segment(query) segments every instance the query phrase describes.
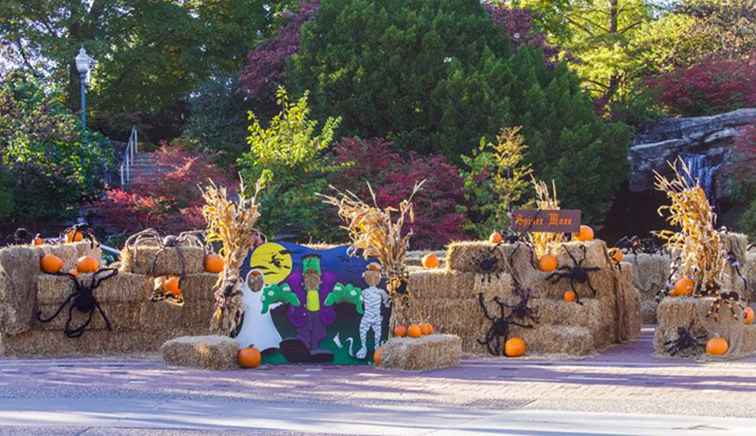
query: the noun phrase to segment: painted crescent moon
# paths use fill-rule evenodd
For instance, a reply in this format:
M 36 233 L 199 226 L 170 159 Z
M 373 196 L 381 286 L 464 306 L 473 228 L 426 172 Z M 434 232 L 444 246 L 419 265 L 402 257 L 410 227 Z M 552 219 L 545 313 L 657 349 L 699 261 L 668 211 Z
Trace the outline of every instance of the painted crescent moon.
M 257 247 L 253 252 L 250 259 L 250 265 L 252 269 L 262 271 L 265 285 L 278 284 L 284 281 L 291 274 L 293 267 L 293 262 L 291 254 L 285 247 L 280 244 L 272 242 L 268 242 Z

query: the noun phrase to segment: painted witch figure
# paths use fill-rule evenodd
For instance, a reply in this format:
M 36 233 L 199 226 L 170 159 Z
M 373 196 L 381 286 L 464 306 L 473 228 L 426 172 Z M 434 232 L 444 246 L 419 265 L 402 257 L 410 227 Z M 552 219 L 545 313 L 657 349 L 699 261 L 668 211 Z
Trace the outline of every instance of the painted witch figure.
M 390 307 L 390 301 L 388 293 L 383 289 L 377 287 L 381 280 L 381 266 L 377 263 L 370 263 L 363 275 L 364 282 L 370 287 L 362 290 L 362 299 L 364 306 L 364 312 L 360 324 L 359 332 L 362 346 L 356 353 L 357 358 L 364 359 L 367 354 L 367 335 L 372 329 L 374 338 L 375 348 L 380 347 L 383 343 L 382 333 L 383 323 L 383 317 L 381 311 L 382 306 L 386 307 Z

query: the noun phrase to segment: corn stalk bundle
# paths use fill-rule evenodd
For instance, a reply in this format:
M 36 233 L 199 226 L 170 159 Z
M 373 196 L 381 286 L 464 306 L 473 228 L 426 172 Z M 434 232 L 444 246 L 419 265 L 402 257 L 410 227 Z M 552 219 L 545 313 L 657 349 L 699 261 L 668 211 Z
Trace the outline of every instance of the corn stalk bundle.
M 726 265 L 726 259 L 720 233 L 715 227 L 716 215 L 713 211 L 702 188 L 697 185 L 691 186 L 689 181 L 692 177 L 686 164 L 679 159 L 674 163 L 668 163 L 675 176 L 670 180 L 655 171 L 655 188 L 665 193 L 670 200 L 670 204 L 659 207 L 658 212 L 661 216 L 667 215 L 666 221 L 672 226 L 679 227 L 679 231 L 663 230 L 654 233 L 665 242 L 670 252 L 678 255 L 675 277 L 689 277 L 697 284 L 695 295 L 702 296 L 701 292 L 708 294 L 707 290 L 719 289 L 719 284 Z
M 535 191 L 536 197 L 535 203 L 538 210 L 559 210 L 560 208 L 554 181 L 552 180 L 551 192 L 548 186 L 545 182 L 531 178 L 532 183 Z M 560 244 L 564 238 L 563 233 L 537 232 L 528 232 L 528 238 L 534 249 L 536 256 L 540 257 L 550 252 L 553 246 Z
M 262 235 L 255 227 L 260 215 L 260 206 L 258 202 L 258 196 L 263 186 L 262 180 L 257 181 L 254 193 L 250 198 L 246 196 L 244 182 L 242 178 L 237 201 L 230 199 L 226 187 L 218 187 L 212 180 L 206 188 L 200 187 L 205 204 L 202 210 L 203 215 L 207 222 L 207 243 L 220 242 L 222 246 L 219 252 L 224 261 L 224 270 L 214 287 L 215 305 L 210 325 L 211 333 L 234 336 L 241 326 L 243 311 L 240 271 L 243 262 L 250 248 L 262 242 Z
M 413 198 L 422 187 L 425 181 L 416 183 L 410 196 L 399 204 L 398 209 L 393 207 L 380 208 L 377 204 L 375 193 L 368 182 L 368 186 L 374 205 L 367 204 L 355 194 L 347 190 L 343 192 L 331 186 L 337 195 L 333 196 L 317 194 L 323 199 L 324 203 L 336 206 L 340 219 L 346 224 L 341 227 L 348 231 L 351 242 L 349 252 L 352 256 L 361 250 L 363 258 L 375 258 L 381 263 L 389 294 L 393 298 L 402 293 L 401 288 L 407 284 L 408 274 L 405 264 L 405 256 L 408 250 L 412 231 L 403 232 L 405 222 L 414 223 Z

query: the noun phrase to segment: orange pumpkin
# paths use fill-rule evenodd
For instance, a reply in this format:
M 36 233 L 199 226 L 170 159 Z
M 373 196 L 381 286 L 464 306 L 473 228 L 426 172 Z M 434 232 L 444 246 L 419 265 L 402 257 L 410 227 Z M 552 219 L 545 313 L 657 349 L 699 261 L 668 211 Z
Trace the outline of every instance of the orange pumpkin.
M 94 257 L 90 256 L 83 256 L 78 259 L 76 268 L 78 272 L 83 273 L 92 273 L 96 272 L 99 268 L 99 262 Z
M 373 362 L 375 366 L 380 366 L 382 361 L 382 356 L 383 348 L 379 348 L 374 351 L 373 356 Z
M 575 302 L 577 297 L 575 292 L 570 290 L 571 291 L 568 291 L 564 292 L 563 297 L 564 301 L 567 302 Z
M 558 265 L 558 261 L 556 256 L 551 255 L 547 255 L 541 256 L 539 260 L 539 269 L 544 272 L 552 272 L 556 270 Z
M 746 307 L 744 310 L 744 315 L 743 317 L 744 323 L 749 325 L 753 323 L 754 319 L 754 310 L 750 307 Z
M 422 259 L 422 266 L 426 268 L 432 269 L 438 267 L 440 263 L 438 257 L 433 253 L 432 253 L 425 255 Z
M 83 240 L 84 236 L 83 232 L 80 230 L 70 230 L 66 233 L 65 238 L 67 243 L 78 242 Z
M 224 269 L 224 262 L 222 257 L 216 254 L 212 253 L 205 256 L 204 263 L 204 267 L 206 272 L 213 273 L 221 273 Z
M 250 368 L 252 369 L 260 367 L 262 357 L 260 351 L 253 347 L 249 347 L 241 349 L 238 353 L 238 361 L 239 365 L 243 368 Z
M 41 236 L 40 234 L 37 234 L 34 239 L 33 241 L 33 245 L 38 246 L 44 245 L 45 241 L 44 240 Z
M 694 287 L 694 281 L 687 277 L 681 277 L 675 284 L 672 290 L 671 295 L 675 297 L 688 296 L 692 294 Z
M 407 329 L 405 326 L 401 325 L 396 325 L 394 328 L 393 332 L 394 336 L 400 337 L 404 337 L 407 333 Z
M 173 276 L 165 280 L 162 285 L 162 288 L 165 293 L 175 295 L 180 295 L 182 292 L 179 286 L 179 277 Z
M 729 347 L 727 342 L 725 338 L 720 337 L 716 337 L 709 340 L 706 345 L 706 354 L 718 356 L 727 353 Z
M 46 254 L 40 258 L 40 268 L 46 273 L 57 273 L 63 268 L 64 264 L 63 260 L 59 257 L 51 254 Z
M 623 261 L 624 259 L 624 254 L 620 249 L 616 248 L 611 248 L 608 253 L 611 258 L 615 263 L 619 263 Z
M 422 330 L 420 326 L 416 324 L 413 324 L 408 327 L 407 333 L 409 337 L 416 338 L 422 336 Z
M 424 323 L 420 325 L 422 335 L 431 335 L 433 332 L 433 326 L 429 323 Z
M 586 225 L 581 225 L 579 229 L 578 233 L 573 234 L 573 239 L 580 241 L 592 241 L 594 238 L 594 232 L 592 228 Z
M 493 244 L 499 244 L 503 241 L 503 237 L 499 232 L 495 231 L 489 236 L 489 242 Z
M 504 354 L 508 357 L 519 357 L 525 354 L 527 350 L 527 344 L 522 338 L 518 337 L 514 337 L 507 340 L 505 344 Z

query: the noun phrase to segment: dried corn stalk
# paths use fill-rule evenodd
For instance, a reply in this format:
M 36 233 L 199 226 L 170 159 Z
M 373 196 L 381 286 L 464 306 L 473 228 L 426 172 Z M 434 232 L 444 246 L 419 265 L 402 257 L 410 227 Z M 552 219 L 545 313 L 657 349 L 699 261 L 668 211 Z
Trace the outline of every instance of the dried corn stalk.
M 665 242 L 670 252 L 678 255 L 677 268 L 673 278 L 688 277 L 696 283 L 695 296 L 711 295 L 713 291 L 719 289 L 726 262 L 723 246 L 719 231 L 715 229 L 716 214 L 713 212 L 703 189 L 697 185 L 691 186 L 688 180 L 692 179 L 689 169 L 679 157 L 676 163 L 668 163 L 675 176 L 670 180 L 655 171 L 655 186 L 657 190 L 665 192 L 672 204 L 659 207 L 658 212 L 661 216 L 668 215 L 666 219 L 671 226 L 679 227 L 680 231 L 663 230 L 654 233 Z M 678 169 L 678 164 L 682 170 Z
M 212 180 L 206 188 L 200 187 L 205 203 L 202 210 L 203 215 L 207 222 L 207 243 L 219 242 L 223 245 L 219 253 L 224 259 L 224 270 L 214 288 L 215 306 L 210 325 L 211 332 L 234 337 L 239 331 L 243 317 L 243 311 L 240 269 L 249 249 L 262 242 L 262 235 L 255 227 L 260 215 L 259 204 L 257 199 L 263 185 L 261 180 L 257 181 L 254 195 L 250 197 L 245 196 L 245 186 L 242 178 L 237 201 L 230 199 L 226 188 L 217 186 Z
M 408 278 L 408 273 L 404 262 L 412 232 L 408 231 L 403 234 L 404 223 L 414 221 L 413 205 L 412 201 L 417 192 L 421 189 L 425 181 L 416 183 L 410 196 L 399 204 L 399 208 L 387 207 L 383 209 L 378 207 L 375 194 L 368 182 L 368 186 L 373 202 L 372 206 L 364 202 L 356 195 L 349 191 L 343 192 L 331 186 L 337 196 L 319 195 L 325 203 L 337 207 L 339 216 L 345 224 L 342 228 L 348 230 L 351 241 L 350 254 L 355 255 L 360 249 L 364 258 L 374 257 L 382 264 L 384 276 L 387 280 L 387 289 L 391 297 L 395 298 L 399 295 L 406 295 L 406 286 Z
M 531 177 L 531 181 L 533 185 L 536 195 L 535 203 L 538 210 L 559 210 L 560 208 L 554 181 L 552 179 L 552 190 L 549 191 L 548 185 L 544 182 Z M 534 249 L 536 256 L 540 257 L 552 251 L 553 247 L 563 242 L 564 236 L 562 233 L 541 232 L 528 232 L 528 238 Z

